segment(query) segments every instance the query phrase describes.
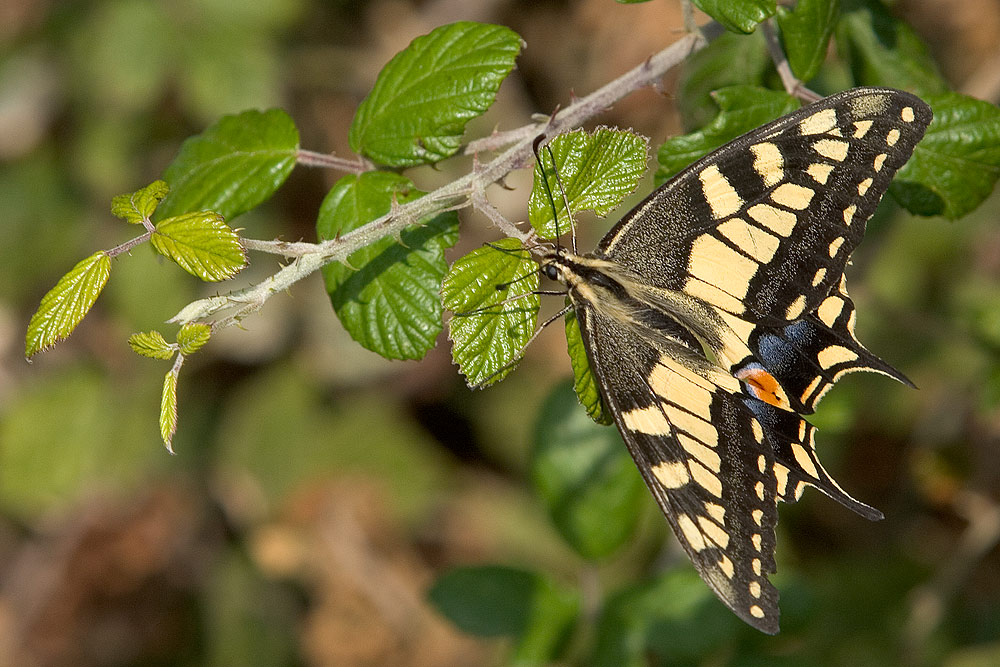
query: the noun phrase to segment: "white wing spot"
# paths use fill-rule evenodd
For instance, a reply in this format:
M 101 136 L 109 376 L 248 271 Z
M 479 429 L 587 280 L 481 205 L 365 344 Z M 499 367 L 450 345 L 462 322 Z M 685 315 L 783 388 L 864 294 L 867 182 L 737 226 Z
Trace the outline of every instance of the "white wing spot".
M 755 157 L 753 165 L 754 169 L 762 179 L 766 187 L 770 187 L 780 182 L 784 177 L 784 159 L 776 144 L 766 142 L 753 145 L 750 149 Z
M 698 523 L 703 533 L 709 540 L 724 550 L 728 547 L 730 536 L 724 529 L 707 517 L 701 516 L 698 519 Z
M 800 294 L 789 306 L 785 314 L 786 319 L 790 321 L 798 319 L 802 315 L 805 310 L 806 303 L 805 300 L 805 296 Z
M 846 157 L 849 150 L 849 146 L 848 142 L 842 140 L 828 139 L 822 139 L 813 143 L 813 149 L 820 155 L 828 159 L 838 162 L 842 162 Z
M 898 129 L 894 128 L 889 131 L 886 137 L 886 142 L 888 146 L 892 147 L 897 143 L 901 133 Z
M 831 242 L 829 248 L 829 255 L 831 258 L 836 257 L 838 251 L 845 241 L 844 237 L 838 237 Z
M 755 484 L 754 490 L 759 500 L 764 501 L 764 486 L 763 482 L 759 481 Z
M 833 165 L 822 163 L 813 163 L 808 166 L 806 172 L 817 182 L 821 184 L 826 184 L 831 173 L 834 167 Z
M 751 594 L 754 598 L 760 598 L 762 591 L 761 584 L 757 581 L 752 581 L 749 585 L 749 590 Z
M 715 503 L 707 502 L 705 504 L 706 512 L 715 520 L 720 524 L 724 524 L 724 519 L 726 511 L 724 507 Z
M 855 130 L 853 136 L 859 139 L 863 138 L 867 133 L 873 124 L 873 120 L 864 120 L 860 121 L 855 121 L 854 126 Z
M 763 511 L 759 509 L 752 511 L 752 517 L 754 521 L 758 526 L 762 526 Z
M 751 421 L 752 429 L 755 441 L 759 443 L 762 443 L 764 439 L 764 435 L 762 427 L 758 420 L 754 417 Z M 763 459 L 762 455 L 760 458 Z M 763 472 L 763 467 L 761 471 Z
M 812 286 L 815 287 L 821 283 L 825 277 L 828 269 L 820 267 L 815 274 L 812 280 Z
M 730 218 L 717 227 L 717 231 L 724 237 L 742 250 L 756 259 L 763 264 L 771 261 L 780 245 L 780 239 L 772 234 L 750 224 L 739 218 Z
M 699 552 L 705 549 L 707 545 L 701 532 L 691 517 L 686 514 L 680 514 L 677 518 L 677 522 L 684 538 L 695 552 Z
M 799 127 L 801 135 L 819 134 L 828 132 L 836 126 L 837 119 L 835 110 L 831 108 L 826 108 L 808 117 L 801 122 Z
M 887 154 L 883 153 L 875 157 L 873 165 L 876 172 L 879 172 L 882 168 L 886 159 L 887 159 Z
M 756 222 L 766 228 L 783 237 L 788 237 L 791 233 L 797 221 L 797 217 L 794 213 L 776 208 L 767 204 L 757 204 L 747 209 L 747 214 Z
M 717 165 L 712 164 L 701 171 L 699 175 L 702 184 L 703 194 L 711 209 L 715 219 L 720 219 L 736 213 L 743 204 L 743 200 L 729 182 L 727 178 L 721 173 Z
M 724 573 L 726 577 L 731 579 L 735 573 L 735 569 L 733 563 L 729 557 L 723 554 L 718 563 L 720 570 Z
M 797 443 L 791 443 L 793 454 L 796 461 L 807 474 L 814 478 L 818 478 L 818 471 L 814 463 L 808 453 L 803 446 Z
M 755 533 L 751 539 L 754 547 L 758 552 L 762 550 L 762 537 L 760 533 Z
M 834 366 L 844 363 L 854 361 L 858 359 L 858 354 L 852 350 L 846 347 L 838 345 L 831 345 L 820 351 L 817 356 L 817 360 L 823 369 L 827 370 Z
M 915 117 L 914 111 L 912 107 L 906 105 L 901 111 L 900 115 L 903 121 L 908 123 L 913 121 Z
M 755 557 L 752 561 L 752 568 L 754 572 L 757 576 L 761 576 L 762 571 L 762 567 L 761 560 Z
M 771 199 L 775 202 L 788 208 L 799 210 L 803 210 L 808 207 L 815 193 L 812 189 L 792 183 L 784 183 L 776 188 L 771 194 Z
M 857 210 L 857 207 L 854 203 L 845 209 L 843 215 L 844 221 L 846 225 L 850 225 Z
M 858 192 L 859 196 L 864 196 L 867 192 L 871 186 L 873 182 L 873 178 L 868 178 L 858 183 Z
M 752 605 L 749 609 L 750 614 L 757 618 L 764 618 L 765 614 L 763 610 L 760 606 L 756 605 Z
M 667 489 L 675 489 L 683 487 L 691 481 L 690 475 L 684 462 L 664 462 L 652 468 L 651 471 L 656 479 Z
M 758 469 L 762 474 L 766 472 L 767 466 L 767 460 L 765 456 L 761 455 L 758 458 Z
M 777 494 L 782 497 L 786 495 L 789 471 L 787 467 L 778 463 L 774 463 L 773 470 L 776 481 L 776 486 Z

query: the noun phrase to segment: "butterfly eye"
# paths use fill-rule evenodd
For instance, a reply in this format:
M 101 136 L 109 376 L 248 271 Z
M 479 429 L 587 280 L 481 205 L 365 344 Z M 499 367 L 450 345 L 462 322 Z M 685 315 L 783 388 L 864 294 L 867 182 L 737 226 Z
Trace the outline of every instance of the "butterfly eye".
M 543 274 L 548 278 L 552 280 L 558 280 L 558 272 L 557 267 L 553 264 L 546 264 L 542 269 Z

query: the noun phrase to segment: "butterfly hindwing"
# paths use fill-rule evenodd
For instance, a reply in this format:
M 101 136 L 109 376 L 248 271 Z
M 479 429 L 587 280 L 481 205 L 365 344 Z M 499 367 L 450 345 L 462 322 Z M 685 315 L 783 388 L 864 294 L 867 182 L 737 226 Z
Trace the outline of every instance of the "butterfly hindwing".
M 774 634 L 778 628 L 778 594 L 766 576 L 775 571 L 774 555 L 777 494 L 773 450 L 752 413 L 743 406 L 736 379 L 722 374 L 688 345 L 658 336 L 654 337 L 583 305 L 577 309 L 586 349 L 604 399 L 639 470 L 684 549 L 703 579 L 738 616 L 760 630 Z
M 931 119 L 930 107 L 910 94 L 889 89 L 859 88 L 823 99 L 738 138 L 687 167 L 628 214 L 603 239 L 596 254 L 625 265 L 651 285 L 686 292 L 750 322 L 779 326 L 815 310 L 840 279 L 851 252 L 862 238 L 866 224 L 898 168 L 906 162 Z

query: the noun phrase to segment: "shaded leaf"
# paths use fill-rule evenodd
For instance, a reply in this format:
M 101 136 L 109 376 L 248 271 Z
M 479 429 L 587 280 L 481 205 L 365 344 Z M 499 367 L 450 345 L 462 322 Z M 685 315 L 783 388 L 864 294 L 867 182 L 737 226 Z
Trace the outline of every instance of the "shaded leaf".
M 227 279 L 238 273 L 247 265 L 247 258 L 237 235 L 225 222 L 220 214 L 208 211 L 185 214 L 165 219 L 157 224 L 150 241 L 156 250 L 176 263 L 189 273 L 206 281 L 218 281 Z
M 625 197 L 633 192 L 646 169 L 648 146 L 646 139 L 629 132 L 599 128 L 592 133 L 576 131 L 559 135 L 546 145 L 551 151 L 551 155 L 544 145 L 539 152 L 548 179 L 549 191 L 545 188 L 542 172 L 536 161 L 534 172 L 534 184 L 529 201 L 529 221 L 543 238 L 553 238 L 570 230 L 565 208 L 564 192 L 572 213 L 590 209 L 603 216 L 618 206 Z M 552 158 L 557 166 L 558 181 L 552 171 Z M 553 219 L 553 203 L 559 219 L 558 227 Z
M 438 610 L 464 632 L 482 637 L 512 637 L 517 640 L 512 662 L 516 664 L 549 664 L 556 658 L 579 613 L 580 602 L 578 594 L 559 585 L 539 573 L 495 565 L 456 568 L 440 576 L 428 593 L 429 600 Z
M 197 351 L 209 341 L 212 333 L 211 327 L 207 324 L 194 322 L 190 322 L 183 325 L 179 331 L 177 337 L 177 343 L 182 354 L 189 355 Z
M 170 192 L 157 211 L 159 219 L 194 211 L 211 210 L 230 220 L 267 200 L 286 179 L 295 165 L 299 139 L 298 132 L 291 118 L 283 110 L 273 109 L 265 112 L 247 111 L 237 115 L 226 116 L 200 134 L 185 140 L 177 156 L 164 172 L 164 178 L 170 186 Z
M 727 29 L 733 32 L 750 33 L 754 31 L 757 24 L 774 15 L 776 10 L 776 0 L 693 0 L 693 4 L 717 21 Z
M 445 276 L 441 291 L 445 307 L 453 312 L 449 325 L 449 337 L 453 343 L 452 355 L 470 386 L 485 386 L 499 381 L 513 370 L 534 330 L 540 301 L 535 293 L 539 283 L 537 267 L 530 255 L 516 239 L 503 239 L 469 253 L 455 262 Z
M 153 214 L 161 200 L 168 195 L 169 188 L 164 180 L 157 180 L 138 191 L 113 197 L 111 209 L 112 214 L 132 224 L 141 224 L 143 220 L 149 219 Z
M 327 264 L 322 271 L 331 303 L 346 330 L 361 345 L 387 358 L 400 359 L 420 359 L 433 347 L 442 327 L 441 283 L 448 268 L 443 251 L 457 241 L 458 221 L 455 213 L 449 212 L 403 230 L 399 243 L 391 238 L 384 238 L 351 254 L 345 264 Z M 358 228 L 390 211 L 394 201 L 404 203 L 424 195 L 405 177 L 386 172 L 367 172 L 359 175 L 348 175 L 339 180 L 324 199 L 317 220 L 317 234 L 322 239 L 330 239 Z
M 552 393 L 543 406 L 536 426 L 530 466 L 533 483 L 559 532 L 578 554 L 590 560 L 606 557 L 618 550 L 633 534 L 643 507 L 648 502 L 646 487 L 617 430 L 595 424 L 579 408 L 568 383 L 562 383 Z
M 884 86 L 907 90 L 922 96 L 946 92 L 947 86 L 932 58 L 927 47 L 911 27 L 894 17 L 879 0 L 842 0 L 841 16 L 836 29 L 838 51 L 848 62 L 856 82 L 861 85 Z
M 677 107 L 681 114 L 683 127 L 688 131 L 701 128 L 710 122 L 718 113 L 718 105 L 711 95 L 714 91 L 737 85 L 753 85 L 764 87 L 768 72 L 772 71 L 772 63 L 763 34 L 759 30 L 750 35 L 724 33 L 705 47 L 689 56 L 684 63 L 680 80 L 678 84 Z
M 40 305 L 30 320 L 26 336 L 25 356 L 28 358 L 68 337 L 92 307 L 106 284 L 110 273 L 111 261 L 105 252 L 99 251 L 78 263 L 69 273 L 65 274 L 42 299 Z
M 803 81 L 807 81 L 815 77 L 826 58 L 830 38 L 839 17 L 839 0 L 799 0 L 793 9 L 779 7 L 777 21 L 781 31 L 782 44 L 790 66 L 796 77 Z
M 499 86 L 512 69 L 521 47 L 521 37 L 506 27 L 470 22 L 458 22 L 437 28 L 428 34 L 414 39 L 408 47 L 393 57 L 380 73 L 372 91 L 359 106 L 350 130 L 350 145 L 353 150 L 383 164 L 400 167 L 436 162 L 455 153 L 459 147 L 465 124 L 482 113 L 493 103 Z
M 798 108 L 798 101 L 784 92 L 764 89 L 753 86 L 733 86 L 716 91 L 713 95 L 720 111 L 711 123 L 703 129 L 667 140 L 659 149 L 657 158 L 660 166 L 656 173 L 657 182 L 662 182 L 695 160 L 741 135 Z
M 610 425 L 612 421 L 611 415 L 605 410 L 596 379 L 592 372 L 583 342 L 579 324 L 574 311 L 570 310 L 567 314 L 565 320 L 565 329 L 567 341 L 567 347 L 574 375 L 574 390 L 579 401 L 583 406 L 590 417 L 596 422 L 603 425 Z
M 897 173 L 889 189 L 897 200 L 911 212 L 922 215 L 941 215 L 952 220 L 962 217 L 977 207 L 990 195 L 1000 175 L 1000 110 L 995 105 L 956 93 L 926 97 L 934 112 L 934 118 L 907 164 Z
M 154 330 L 149 332 L 135 333 L 130 336 L 128 340 L 128 344 L 134 352 L 142 356 L 152 358 L 166 360 L 172 358 L 176 352 L 175 348 L 167 342 L 160 332 Z

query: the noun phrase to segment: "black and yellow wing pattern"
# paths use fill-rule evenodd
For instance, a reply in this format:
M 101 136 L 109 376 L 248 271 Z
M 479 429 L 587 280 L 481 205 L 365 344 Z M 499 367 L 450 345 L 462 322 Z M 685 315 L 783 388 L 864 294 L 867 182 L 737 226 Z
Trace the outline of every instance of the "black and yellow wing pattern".
M 813 428 L 801 415 L 810 413 L 827 390 L 845 373 L 869 369 L 908 382 L 904 376 L 864 348 L 854 334 L 855 309 L 847 293 L 844 270 L 892 176 L 907 161 L 931 120 L 930 107 L 913 95 L 890 89 L 856 88 L 814 103 L 745 135 L 690 165 L 627 214 L 589 255 L 575 255 L 560 247 L 543 251 L 542 272 L 566 285 L 601 394 L 646 482 L 682 546 L 707 584 L 742 620 L 769 634 L 778 631 L 778 595 L 767 576 L 775 571 L 776 501 L 795 501 L 809 484 L 869 519 L 881 519 L 881 513 L 849 496 L 822 467 L 815 453 Z

